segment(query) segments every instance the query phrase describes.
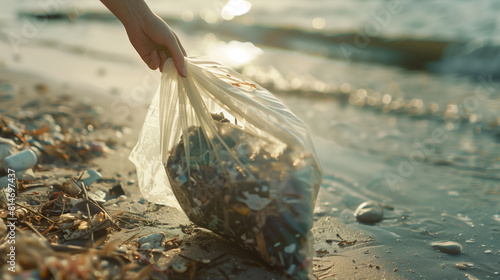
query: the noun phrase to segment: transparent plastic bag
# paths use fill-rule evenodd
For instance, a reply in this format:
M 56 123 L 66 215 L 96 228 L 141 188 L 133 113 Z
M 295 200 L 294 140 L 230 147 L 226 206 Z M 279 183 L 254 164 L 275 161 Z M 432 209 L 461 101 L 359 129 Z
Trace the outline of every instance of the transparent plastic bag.
M 184 79 L 178 75 L 171 60 L 166 61 L 160 86 L 154 97 L 136 146 L 129 157 L 136 166 L 141 190 L 145 198 L 154 202 L 179 207 L 197 225 L 211 230 L 258 254 L 266 261 L 298 279 L 307 279 L 311 272 L 313 211 L 322 176 L 322 172 L 309 135 L 304 123 L 268 91 L 241 75 L 214 62 L 190 58 L 186 62 L 188 77 Z

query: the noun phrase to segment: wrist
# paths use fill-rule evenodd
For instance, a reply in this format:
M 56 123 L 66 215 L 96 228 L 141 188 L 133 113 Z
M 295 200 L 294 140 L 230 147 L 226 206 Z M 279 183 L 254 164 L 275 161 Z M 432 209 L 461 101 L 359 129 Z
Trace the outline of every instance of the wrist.
M 140 28 L 144 26 L 147 18 L 153 15 L 152 12 L 144 1 L 145 0 L 100 0 L 120 21 L 126 28 L 132 27 L 136 28 Z

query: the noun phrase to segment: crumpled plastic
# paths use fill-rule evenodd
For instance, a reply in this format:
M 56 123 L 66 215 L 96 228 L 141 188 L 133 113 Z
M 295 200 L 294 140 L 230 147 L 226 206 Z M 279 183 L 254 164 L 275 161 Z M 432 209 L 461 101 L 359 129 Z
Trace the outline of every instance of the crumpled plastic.
M 235 242 L 241 246 L 257 253 L 267 262 L 297 279 L 307 279 L 312 276 L 312 237 L 313 211 L 322 176 L 322 171 L 307 129 L 303 122 L 267 90 L 245 77 L 215 62 L 187 57 L 186 62 L 188 77 L 184 78 L 178 75 L 172 61 L 168 60 L 165 65 L 160 85 L 152 101 L 137 143 L 129 158 L 136 165 L 140 189 L 145 198 L 153 202 L 173 206 L 183 211 L 191 221 Z

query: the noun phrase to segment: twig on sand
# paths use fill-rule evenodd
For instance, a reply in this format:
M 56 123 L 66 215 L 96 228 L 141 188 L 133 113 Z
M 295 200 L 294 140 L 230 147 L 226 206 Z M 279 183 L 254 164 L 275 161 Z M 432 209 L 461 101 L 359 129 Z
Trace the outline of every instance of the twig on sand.
M 217 270 L 223 275 L 226 280 L 230 280 L 230 278 L 222 269 L 218 268 Z
M 37 230 L 27 221 L 23 221 L 22 223 L 26 225 L 34 232 L 40 237 L 45 240 L 45 237 Z
M 92 216 L 90 210 L 89 203 L 90 203 L 86 186 L 85 185 L 82 181 L 81 183 L 81 188 L 83 191 L 83 198 L 86 202 L 86 206 L 88 217 L 88 223 L 90 230 L 90 238 L 91 246 L 95 245 L 94 244 L 94 232 L 92 222 Z M 79 178 L 80 181 L 83 175 L 83 173 Z

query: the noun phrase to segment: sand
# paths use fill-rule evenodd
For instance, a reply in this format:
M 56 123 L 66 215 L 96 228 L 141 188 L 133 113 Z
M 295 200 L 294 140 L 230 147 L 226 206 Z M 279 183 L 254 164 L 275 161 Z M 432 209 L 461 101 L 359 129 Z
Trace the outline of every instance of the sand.
M 126 194 L 126 199 L 105 209 L 114 212 L 123 211 L 131 212 L 156 222 L 151 224 L 138 223 L 136 227 L 116 231 L 108 236 L 107 241 L 119 247 L 125 244 L 135 245 L 138 239 L 149 234 L 161 232 L 165 234 L 164 240 L 173 240 L 170 251 L 165 250 L 156 261 L 162 265 L 181 263 L 185 265 L 193 264 L 193 260 L 212 263 L 211 267 L 194 272 L 194 279 L 283 279 L 283 275 L 274 269 L 266 266 L 260 260 L 229 242 L 206 230 L 198 228 L 191 224 L 184 215 L 173 208 L 151 204 L 143 200 L 136 184 L 135 168 L 127 158 L 136 139 L 146 112 L 145 106 L 137 108 L 132 115 L 123 120 L 116 120 L 111 111 L 105 109 L 114 101 L 108 95 L 94 88 L 75 84 L 63 86 L 47 78 L 2 68 L 0 70 L 3 83 L 12 84 L 16 92 L 15 98 L 21 98 L 17 95 L 22 92 L 22 102 L 68 94 L 78 101 L 104 108 L 99 118 L 127 127 L 128 132 L 119 139 L 114 151 L 92 161 L 93 168 L 100 170 L 103 179 L 92 186 L 91 191 L 107 187 L 105 181 L 121 182 Z M 315 236 L 315 255 L 313 264 L 316 276 L 320 279 L 370 279 L 379 278 L 392 279 L 405 278 L 403 269 L 398 270 L 398 264 L 392 263 L 386 258 L 387 250 L 384 245 L 380 245 L 364 232 L 348 228 L 332 216 L 317 217 L 313 231 Z M 45 90 L 43 95 L 35 91 L 41 84 Z M 45 175 L 59 172 L 55 170 L 49 171 Z M 152 271 L 150 277 L 160 277 Z M 29 110 L 36 114 L 36 106 Z M 83 171 L 75 168 L 74 173 Z

